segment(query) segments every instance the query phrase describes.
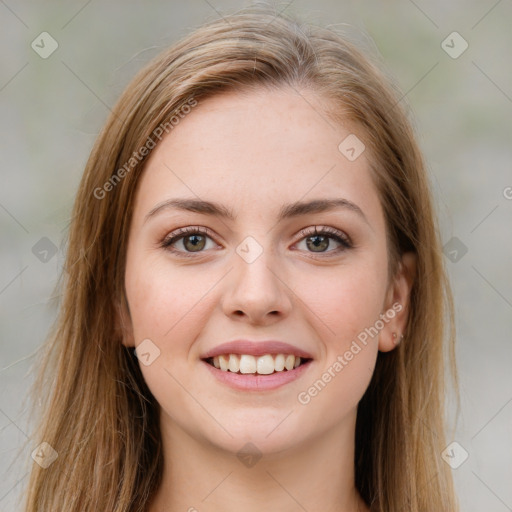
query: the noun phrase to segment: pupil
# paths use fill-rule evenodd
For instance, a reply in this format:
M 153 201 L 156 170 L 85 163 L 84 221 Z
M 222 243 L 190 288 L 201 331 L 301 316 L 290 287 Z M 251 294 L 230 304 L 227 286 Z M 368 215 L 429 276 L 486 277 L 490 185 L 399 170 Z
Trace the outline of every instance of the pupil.
M 204 246 L 204 237 L 201 235 L 191 235 L 185 238 L 185 240 L 191 241 L 192 239 L 191 246 L 192 250 L 202 249 Z M 184 245 L 187 245 L 186 241 Z M 189 249 L 189 247 L 186 248 Z
M 313 247 L 317 248 L 326 249 L 328 246 L 328 238 L 324 236 L 320 235 L 313 235 L 315 236 L 308 237 L 308 245 L 311 249 L 310 243 L 309 245 L 309 240 L 315 240 L 315 242 L 312 242 Z M 323 248 L 322 246 L 323 243 Z M 321 251 L 316 251 L 319 252 Z

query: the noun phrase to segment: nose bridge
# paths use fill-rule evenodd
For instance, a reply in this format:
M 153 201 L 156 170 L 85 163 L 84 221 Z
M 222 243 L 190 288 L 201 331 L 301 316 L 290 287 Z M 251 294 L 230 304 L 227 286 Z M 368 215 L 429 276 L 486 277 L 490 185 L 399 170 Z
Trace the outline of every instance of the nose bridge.
M 269 313 L 278 312 L 282 314 L 289 312 L 291 304 L 283 280 L 279 276 L 279 267 L 276 252 L 270 247 L 261 243 L 252 236 L 248 236 L 237 246 L 234 258 L 235 271 L 232 276 L 226 295 L 224 305 L 227 314 L 242 312 L 254 320 L 262 318 Z

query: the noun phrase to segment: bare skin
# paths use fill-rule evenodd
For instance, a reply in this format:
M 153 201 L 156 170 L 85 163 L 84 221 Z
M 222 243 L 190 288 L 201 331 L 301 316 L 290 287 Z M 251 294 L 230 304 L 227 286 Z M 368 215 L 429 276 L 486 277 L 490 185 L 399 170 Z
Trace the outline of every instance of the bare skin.
M 254 512 L 269 508 L 283 512 L 307 511 L 348 512 L 369 511 L 354 485 L 354 436 L 357 405 L 370 382 L 378 352 L 393 350 L 405 326 L 414 260 L 407 254 L 397 275 L 389 281 L 384 213 L 364 154 L 350 162 L 337 147 L 355 129 L 326 123 L 319 99 L 312 92 L 284 89 L 272 92 L 228 93 L 200 102 L 151 153 L 137 193 L 129 240 L 125 281 L 129 309 L 124 345 L 136 346 L 148 338 L 161 353 L 150 365 L 140 365 L 148 386 L 160 405 L 164 464 L 162 483 L 149 507 L 149 512 Z M 221 343 L 241 338 L 285 341 L 312 354 L 313 360 L 300 377 L 273 390 L 236 391 L 217 379 L 200 356 Z M 299 201 L 345 198 L 361 210 L 344 207 L 277 220 L 281 207 Z M 217 202 L 233 212 L 233 219 L 168 207 L 146 217 L 156 206 L 173 197 Z M 352 357 L 345 355 L 358 335 L 392 309 L 381 329 Z M 182 227 L 201 227 L 201 233 L 185 234 L 166 249 L 160 243 Z M 241 461 L 236 455 L 245 445 L 254 447 L 258 460 Z M 317 393 L 307 391 L 330 368 L 330 381 Z M 262 253 L 250 263 L 236 251 L 243 246 Z M 331 235 L 332 231 L 351 243 L 349 249 Z M 332 369 L 339 356 L 345 357 L 341 370 Z M 314 236 L 327 226 L 331 234 Z

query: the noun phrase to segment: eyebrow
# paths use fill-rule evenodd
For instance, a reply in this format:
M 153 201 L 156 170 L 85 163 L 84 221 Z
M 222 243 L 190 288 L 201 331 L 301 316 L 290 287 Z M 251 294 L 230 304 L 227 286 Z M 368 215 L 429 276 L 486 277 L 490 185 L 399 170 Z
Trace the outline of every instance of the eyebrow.
M 358 205 L 344 198 L 333 198 L 331 199 L 317 199 L 309 201 L 300 201 L 283 206 L 280 210 L 277 219 L 280 221 L 303 215 L 326 212 L 341 208 L 355 212 L 369 225 L 370 225 L 364 213 Z M 160 212 L 169 209 L 176 209 L 214 216 L 234 221 L 235 217 L 234 213 L 223 205 L 215 202 L 192 198 L 175 198 L 168 199 L 156 205 L 146 216 L 144 222 L 146 222 Z

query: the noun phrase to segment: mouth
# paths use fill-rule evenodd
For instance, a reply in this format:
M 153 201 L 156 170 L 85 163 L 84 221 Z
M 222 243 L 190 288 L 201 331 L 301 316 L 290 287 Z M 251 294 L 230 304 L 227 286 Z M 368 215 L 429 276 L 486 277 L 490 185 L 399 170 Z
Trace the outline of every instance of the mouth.
M 267 354 L 260 356 L 255 356 L 248 354 L 235 354 L 231 353 L 203 359 L 206 363 L 220 371 L 238 374 L 239 375 L 256 375 L 267 376 L 282 373 L 291 372 L 297 368 L 308 364 L 313 359 L 296 356 L 292 354 Z

